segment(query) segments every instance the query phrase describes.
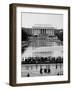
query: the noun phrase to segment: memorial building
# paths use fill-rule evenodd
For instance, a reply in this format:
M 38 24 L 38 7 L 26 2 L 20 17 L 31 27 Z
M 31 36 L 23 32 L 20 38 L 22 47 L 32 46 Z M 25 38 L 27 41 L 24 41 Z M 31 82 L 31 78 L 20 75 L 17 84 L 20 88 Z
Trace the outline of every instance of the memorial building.
M 32 31 L 32 36 L 29 37 L 29 39 L 30 43 L 31 41 L 30 46 L 35 47 L 45 46 L 49 46 L 60 45 L 61 43 L 61 42 L 55 34 L 55 31 L 58 30 L 54 28 L 54 27 L 46 25 L 35 25 L 34 27 L 33 25 L 31 31 L 32 29 L 31 33 Z

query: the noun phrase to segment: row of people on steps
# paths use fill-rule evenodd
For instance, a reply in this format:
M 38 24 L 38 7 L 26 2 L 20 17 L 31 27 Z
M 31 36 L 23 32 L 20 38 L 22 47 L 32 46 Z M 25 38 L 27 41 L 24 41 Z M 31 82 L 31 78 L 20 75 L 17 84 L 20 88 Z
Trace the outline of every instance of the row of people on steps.
M 24 58 L 26 59 L 22 58 L 22 64 L 38 64 L 43 63 L 41 64 L 47 63 L 45 64 L 50 63 L 63 63 L 63 58 L 61 57 L 56 57 L 58 58 L 54 57 L 27 57 L 29 58 Z

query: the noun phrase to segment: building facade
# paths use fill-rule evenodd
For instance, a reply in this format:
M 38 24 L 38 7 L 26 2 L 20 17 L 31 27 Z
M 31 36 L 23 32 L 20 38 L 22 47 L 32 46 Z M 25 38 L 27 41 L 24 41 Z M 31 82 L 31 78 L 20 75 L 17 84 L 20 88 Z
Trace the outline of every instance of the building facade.
M 38 25 L 32 27 L 32 34 L 35 35 L 41 35 L 39 34 L 46 35 L 47 34 L 49 36 L 54 36 L 54 28 L 52 27 L 42 25 L 38 26 L 40 25 L 36 26 Z
M 50 26 L 51 27 L 43 25 L 40 25 L 36 26 L 38 25 L 32 27 L 32 35 L 34 36 L 29 37 L 29 39 L 30 43 L 31 41 L 30 46 L 34 47 L 47 46 L 61 45 L 61 42 L 55 34 L 55 30 L 57 30 L 55 28 Z

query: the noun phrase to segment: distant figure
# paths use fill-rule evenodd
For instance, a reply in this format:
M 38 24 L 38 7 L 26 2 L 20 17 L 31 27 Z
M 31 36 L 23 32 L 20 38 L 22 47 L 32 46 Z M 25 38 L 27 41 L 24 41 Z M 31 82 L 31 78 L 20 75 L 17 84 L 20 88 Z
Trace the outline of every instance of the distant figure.
M 43 74 L 42 69 L 43 71 L 42 67 L 40 70 L 40 74 Z
M 44 73 L 47 73 L 47 69 L 44 69 Z
M 57 63 L 56 65 L 56 70 L 57 68 Z
M 52 72 L 50 71 L 52 70 L 48 69 L 48 73 Z
M 30 74 L 28 72 L 27 77 L 30 77 Z
M 59 75 L 59 73 L 56 74 Z

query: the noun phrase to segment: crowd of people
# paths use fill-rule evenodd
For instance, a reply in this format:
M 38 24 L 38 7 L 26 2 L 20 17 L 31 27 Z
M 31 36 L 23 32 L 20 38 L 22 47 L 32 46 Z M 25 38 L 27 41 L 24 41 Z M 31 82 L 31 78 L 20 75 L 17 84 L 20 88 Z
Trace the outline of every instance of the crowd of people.
M 22 60 L 22 64 L 42 64 L 55 63 L 63 63 L 63 57 L 30 57 L 26 58 L 23 58 Z

